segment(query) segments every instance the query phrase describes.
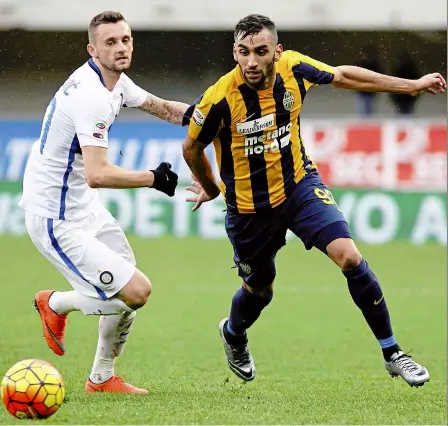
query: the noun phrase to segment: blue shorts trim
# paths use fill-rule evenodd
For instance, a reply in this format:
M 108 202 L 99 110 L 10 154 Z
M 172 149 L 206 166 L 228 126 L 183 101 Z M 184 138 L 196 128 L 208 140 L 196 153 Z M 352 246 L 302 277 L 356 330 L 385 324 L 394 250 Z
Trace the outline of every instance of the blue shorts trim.
M 90 283 L 82 274 L 69 258 L 63 251 L 58 242 L 54 234 L 53 227 L 53 219 L 47 219 L 47 229 L 50 239 L 52 245 L 58 254 L 61 259 L 66 265 L 70 269 L 82 279 L 90 284 Z M 108 299 L 104 291 L 99 288 L 94 286 L 100 298 L 104 301 Z

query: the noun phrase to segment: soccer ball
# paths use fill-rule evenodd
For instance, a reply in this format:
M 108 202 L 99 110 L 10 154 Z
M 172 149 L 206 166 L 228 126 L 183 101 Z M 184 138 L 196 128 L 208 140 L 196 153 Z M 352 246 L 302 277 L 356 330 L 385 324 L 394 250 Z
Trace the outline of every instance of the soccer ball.
M 4 404 L 8 411 L 15 417 L 21 419 L 44 419 L 49 417 L 59 409 L 63 402 L 65 394 L 65 387 L 62 377 L 56 368 L 48 362 L 35 359 L 27 359 L 17 363 L 7 371 L 1 383 L 1 396 Z

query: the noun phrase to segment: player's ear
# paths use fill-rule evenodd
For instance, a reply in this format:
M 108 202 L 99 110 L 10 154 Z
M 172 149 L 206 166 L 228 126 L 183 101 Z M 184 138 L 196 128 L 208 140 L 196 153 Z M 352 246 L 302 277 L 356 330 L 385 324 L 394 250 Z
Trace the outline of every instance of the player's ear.
M 283 46 L 281 44 L 277 44 L 275 50 L 274 59 L 275 61 L 279 61 L 283 52 Z
M 233 55 L 235 62 L 238 62 L 236 53 L 237 51 L 237 47 L 235 42 L 233 45 Z
M 90 55 L 90 56 L 95 57 L 97 56 L 96 53 L 95 49 L 93 45 L 89 43 L 87 46 L 87 50 Z

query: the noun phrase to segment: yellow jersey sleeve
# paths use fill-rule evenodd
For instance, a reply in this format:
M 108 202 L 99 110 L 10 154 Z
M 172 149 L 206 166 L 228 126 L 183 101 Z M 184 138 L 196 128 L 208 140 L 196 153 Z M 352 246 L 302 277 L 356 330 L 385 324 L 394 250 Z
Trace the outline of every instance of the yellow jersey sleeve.
M 215 139 L 221 126 L 223 119 L 222 99 L 216 99 L 214 87 L 212 86 L 199 98 L 190 106 L 185 114 L 183 122 L 184 125 L 188 124 L 188 134 L 191 138 L 208 145 Z
M 299 76 L 310 83 L 313 86 L 332 83 L 334 78 L 335 72 L 334 67 L 331 66 L 316 60 L 308 56 L 295 51 L 288 51 L 284 53 L 288 55 L 289 63 L 295 75 Z

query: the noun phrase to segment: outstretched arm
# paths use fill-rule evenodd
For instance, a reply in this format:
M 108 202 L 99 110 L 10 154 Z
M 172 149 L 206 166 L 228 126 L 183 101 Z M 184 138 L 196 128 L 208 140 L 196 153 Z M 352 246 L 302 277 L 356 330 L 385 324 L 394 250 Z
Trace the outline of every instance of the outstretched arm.
M 138 107 L 139 109 L 157 117 L 165 121 L 175 124 L 182 124 L 182 120 L 185 113 L 189 105 L 181 102 L 174 101 L 170 101 L 163 99 L 157 97 L 151 94 L 148 94 L 146 101 Z
M 440 93 L 444 93 L 447 87 L 447 83 L 440 73 L 434 73 L 426 75 L 417 80 L 410 80 L 386 75 L 374 72 L 367 69 L 355 66 L 339 66 L 334 68 L 335 72 L 333 83 L 335 87 L 355 90 L 375 92 L 386 92 L 413 95 L 411 96 L 417 96 L 425 92 L 432 94 Z

